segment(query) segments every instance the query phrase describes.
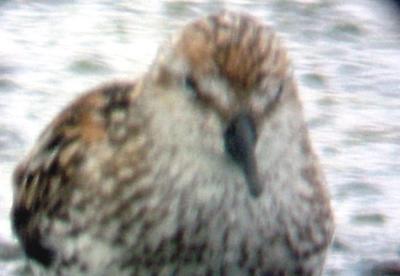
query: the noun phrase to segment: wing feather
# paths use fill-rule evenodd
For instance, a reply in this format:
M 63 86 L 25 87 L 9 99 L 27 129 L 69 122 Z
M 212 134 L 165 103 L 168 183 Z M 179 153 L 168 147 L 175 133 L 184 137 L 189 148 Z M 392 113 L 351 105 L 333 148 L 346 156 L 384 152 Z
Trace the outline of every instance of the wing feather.
M 55 118 L 40 136 L 34 148 L 28 156 L 16 169 L 14 173 L 14 204 L 12 210 L 13 227 L 24 248 L 25 253 L 44 265 L 50 265 L 54 257 L 54 253 L 46 241 L 47 230 L 44 221 L 54 219 L 69 221 L 71 205 L 75 204 L 74 209 L 85 205 L 85 200 L 96 197 L 103 198 L 118 191 L 121 178 L 125 177 L 127 181 L 132 181 L 134 177 L 140 175 L 144 169 L 136 159 L 142 159 L 145 153 L 141 150 L 144 145 L 140 130 L 143 123 L 141 119 L 140 108 L 136 108 L 138 89 L 134 82 L 114 82 L 96 88 L 86 93 L 70 105 Z M 104 187 L 107 180 L 111 183 L 111 187 Z M 87 193 L 82 196 L 76 195 Z

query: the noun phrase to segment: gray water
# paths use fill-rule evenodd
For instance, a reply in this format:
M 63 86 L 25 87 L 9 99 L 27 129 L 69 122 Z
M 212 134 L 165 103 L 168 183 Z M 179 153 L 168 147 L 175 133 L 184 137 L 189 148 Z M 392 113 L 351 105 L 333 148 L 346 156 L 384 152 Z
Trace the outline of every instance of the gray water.
M 10 228 L 9 213 L 12 200 L 11 175 L 14 167 L 32 145 L 39 133 L 58 111 L 81 92 L 99 83 L 116 78 L 131 78 L 142 73 L 152 60 L 160 43 L 174 30 L 196 17 L 223 8 L 248 11 L 263 19 L 278 30 L 288 46 L 292 57 L 313 139 L 326 171 L 337 220 L 336 238 L 327 260 L 325 275 L 364 275 L 374 264 L 390 260 L 400 260 L 400 189 L 398 182 L 400 163 L 400 31 L 400 15 L 384 1 L 361 0 L 347 1 L 324 0 L 238 1 L 162 1 L 141 0 L 137 1 L 88 0 L 74 1 L 0 1 L 0 262 L 0 275 L 30 275 L 23 267 L 23 258 Z

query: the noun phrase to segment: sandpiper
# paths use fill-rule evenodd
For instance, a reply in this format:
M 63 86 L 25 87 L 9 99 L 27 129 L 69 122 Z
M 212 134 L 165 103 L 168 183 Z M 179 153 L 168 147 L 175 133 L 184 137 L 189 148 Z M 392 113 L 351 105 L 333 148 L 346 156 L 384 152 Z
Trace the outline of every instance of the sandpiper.
M 323 172 L 311 145 L 290 60 L 283 44 L 272 29 L 250 15 L 225 11 L 196 20 L 189 24 L 161 46 L 157 57 L 147 72 L 135 81 L 117 81 L 103 85 L 85 93 L 57 116 L 43 132 L 29 155 L 15 170 L 12 216 L 14 230 L 31 264 L 48 275 L 319 275 L 333 234 L 334 224 Z

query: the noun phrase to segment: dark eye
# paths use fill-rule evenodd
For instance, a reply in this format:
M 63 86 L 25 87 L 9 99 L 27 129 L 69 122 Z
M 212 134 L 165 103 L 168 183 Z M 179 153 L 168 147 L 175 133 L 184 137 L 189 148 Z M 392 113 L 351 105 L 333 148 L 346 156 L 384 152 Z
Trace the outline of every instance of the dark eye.
M 196 81 L 193 77 L 193 76 L 190 75 L 185 78 L 185 84 L 188 88 L 189 89 L 193 92 L 194 95 L 197 95 L 198 93 L 198 86 Z

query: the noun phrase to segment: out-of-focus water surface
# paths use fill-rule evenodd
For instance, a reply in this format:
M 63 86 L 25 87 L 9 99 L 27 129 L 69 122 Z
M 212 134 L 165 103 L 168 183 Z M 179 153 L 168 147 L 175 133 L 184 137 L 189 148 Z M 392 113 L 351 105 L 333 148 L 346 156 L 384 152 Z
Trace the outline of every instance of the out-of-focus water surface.
M 9 223 L 9 212 L 12 200 L 11 177 L 14 167 L 32 145 L 39 133 L 58 111 L 81 92 L 99 83 L 116 78 L 131 78 L 142 73 L 151 62 L 160 43 L 174 30 L 193 18 L 224 8 L 251 12 L 275 27 L 286 42 L 292 56 L 313 138 L 327 174 L 337 221 L 336 241 L 328 257 L 325 275 L 363 275 L 371 264 L 382 261 L 400 259 L 400 188 L 398 181 L 400 173 L 400 15 L 384 1 L 361 0 L 347 1 L 334 0 L 220 1 L 153 1 L 149 0 L 125 1 L 100 0 L 52 1 L 22 1 L 0 1 L 0 263 L 0 275 L 29 274 L 22 268 L 23 258 L 16 245 Z

